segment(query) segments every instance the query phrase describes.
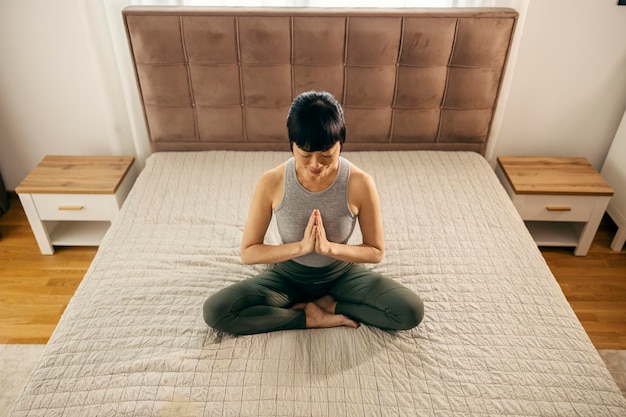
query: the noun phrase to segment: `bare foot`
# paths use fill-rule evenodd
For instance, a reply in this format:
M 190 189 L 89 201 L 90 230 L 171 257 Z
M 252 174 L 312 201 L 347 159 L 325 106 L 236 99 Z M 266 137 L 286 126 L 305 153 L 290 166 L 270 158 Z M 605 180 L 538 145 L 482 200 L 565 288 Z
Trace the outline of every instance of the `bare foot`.
M 310 302 L 305 305 L 304 309 L 306 317 L 306 328 L 324 328 L 344 326 L 355 328 L 359 327 L 358 323 L 341 314 L 333 314 L 326 311 L 317 305 L 316 303 Z
M 335 308 L 337 304 L 337 301 L 330 295 L 326 295 L 314 301 L 315 304 L 327 312 L 333 314 L 335 314 Z

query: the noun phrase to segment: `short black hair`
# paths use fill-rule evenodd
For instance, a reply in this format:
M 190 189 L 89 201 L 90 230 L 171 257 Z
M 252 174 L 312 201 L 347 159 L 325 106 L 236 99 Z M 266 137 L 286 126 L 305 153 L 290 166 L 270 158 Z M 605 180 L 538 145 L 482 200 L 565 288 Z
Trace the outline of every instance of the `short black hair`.
M 308 152 L 327 151 L 339 141 L 342 147 L 345 140 L 346 132 L 343 111 L 339 103 L 331 93 L 320 91 L 309 91 L 301 94 L 294 99 L 290 108 L 287 119 L 288 136 L 292 150 L 294 142 L 301 149 Z

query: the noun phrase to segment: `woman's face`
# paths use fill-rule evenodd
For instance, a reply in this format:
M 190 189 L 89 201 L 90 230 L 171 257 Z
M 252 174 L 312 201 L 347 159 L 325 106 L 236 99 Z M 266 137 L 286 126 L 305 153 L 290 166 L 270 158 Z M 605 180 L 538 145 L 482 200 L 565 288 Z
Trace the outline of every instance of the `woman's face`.
M 323 151 L 308 152 L 301 149 L 294 143 L 293 146 L 293 152 L 297 165 L 305 169 L 307 173 L 313 176 L 323 176 L 328 173 L 330 168 L 336 168 L 339 159 L 341 148 L 340 142 L 336 142 L 332 147 L 327 150 Z

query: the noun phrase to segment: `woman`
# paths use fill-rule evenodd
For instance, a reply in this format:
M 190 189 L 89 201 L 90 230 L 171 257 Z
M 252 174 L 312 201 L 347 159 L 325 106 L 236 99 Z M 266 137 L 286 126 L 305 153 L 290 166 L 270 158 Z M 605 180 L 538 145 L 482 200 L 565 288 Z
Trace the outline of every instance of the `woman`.
M 362 323 L 385 329 L 402 330 L 416 327 L 423 318 L 423 303 L 415 293 L 398 283 L 364 267 L 361 263 L 379 263 L 384 256 L 384 237 L 379 198 L 374 181 L 370 176 L 340 155 L 345 138 L 345 123 L 341 106 L 330 93 L 310 91 L 299 95 L 292 104 L 287 119 L 288 134 L 293 155 L 288 161 L 264 173 L 259 180 L 253 195 L 241 245 L 241 260 L 247 264 L 270 264 L 267 270 L 257 276 L 229 286 L 217 292 L 206 300 L 203 311 L 206 324 L 218 330 L 235 334 L 252 334 L 279 330 L 344 326 L 356 328 Z M 282 243 L 278 245 L 266 245 L 263 240 L 273 215 L 275 216 Z M 347 244 L 358 219 L 364 241 L 356 246 Z

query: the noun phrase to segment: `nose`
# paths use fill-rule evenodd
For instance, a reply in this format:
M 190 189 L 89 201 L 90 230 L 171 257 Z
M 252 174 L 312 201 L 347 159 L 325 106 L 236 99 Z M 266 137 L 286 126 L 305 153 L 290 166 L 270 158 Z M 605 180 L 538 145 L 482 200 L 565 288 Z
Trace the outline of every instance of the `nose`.
M 314 153 L 311 157 L 310 164 L 314 169 L 321 168 L 322 166 L 320 158 L 316 155 Z

